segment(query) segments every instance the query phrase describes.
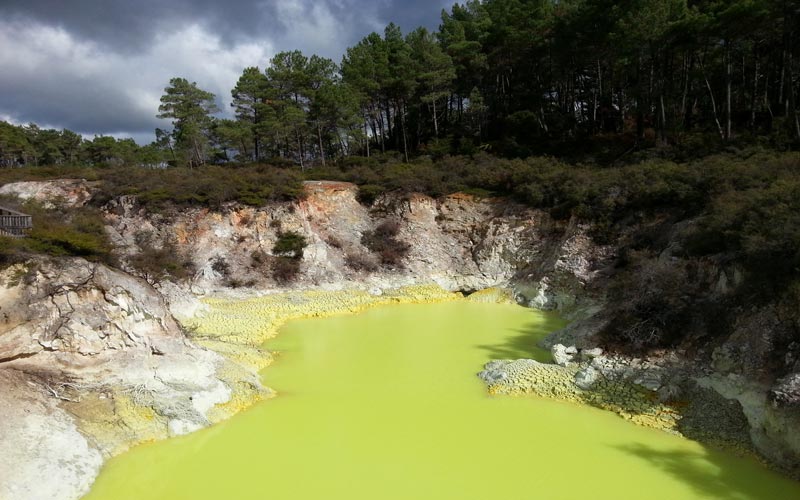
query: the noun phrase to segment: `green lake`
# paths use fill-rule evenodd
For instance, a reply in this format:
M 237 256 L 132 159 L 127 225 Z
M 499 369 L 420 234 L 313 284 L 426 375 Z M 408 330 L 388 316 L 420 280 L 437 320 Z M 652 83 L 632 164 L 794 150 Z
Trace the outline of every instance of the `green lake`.
M 496 499 L 800 499 L 800 485 L 769 471 L 755 461 L 714 451 L 694 442 L 632 424 L 609 412 L 533 397 L 490 396 L 476 374 L 489 359 L 549 356 L 533 347 L 538 338 L 564 324 L 556 317 L 518 306 L 461 302 L 380 307 L 358 315 L 289 322 L 266 347 L 282 354 L 263 373 L 264 383 L 278 392 L 278 397 L 264 402 L 223 423 L 191 435 L 139 447 L 107 463 L 87 500 L 323 499 L 348 500 L 437 499 L 441 500 Z

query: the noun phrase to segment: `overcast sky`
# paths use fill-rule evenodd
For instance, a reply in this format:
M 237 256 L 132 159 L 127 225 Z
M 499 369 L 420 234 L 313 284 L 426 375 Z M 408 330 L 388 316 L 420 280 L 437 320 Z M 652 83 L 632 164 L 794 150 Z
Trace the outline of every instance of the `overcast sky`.
M 296 49 L 329 57 L 340 63 L 344 50 L 372 31 L 381 32 L 390 21 L 400 25 L 405 33 L 420 25 L 436 30 L 442 8 L 453 4 L 450 0 L 109 0 L 0 0 L 0 120 L 22 123 L 34 122 L 46 127 L 69 128 L 90 138 L 95 134 L 133 137 L 142 144 L 152 141 L 154 128 L 168 126 L 168 122 L 155 119 L 160 96 L 171 77 L 181 76 L 216 94 L 221 108 L 229 109 L 230 91 L 245 66 L 259 66 L 262 70 L 275 52 Z

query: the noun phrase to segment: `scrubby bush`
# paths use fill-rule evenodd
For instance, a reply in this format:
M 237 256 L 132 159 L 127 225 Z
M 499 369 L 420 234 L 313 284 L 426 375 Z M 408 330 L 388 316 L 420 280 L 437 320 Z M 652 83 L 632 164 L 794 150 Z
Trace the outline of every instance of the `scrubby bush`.
M 402 241 L 397 238 L 400 230 L 400 225 L 398 221 L 394 220 L 387 220 L 378 225 L 375 230 L 364 232 L 361 239 L 361 243 L 367 248 L 379 256 L 382 264 L 396 267 L 401 265 L 404 258 L 410 249 L 410 245 Z
M 34 211 L 34 226 L 29 235 L 28 244 L 32 250 L 53 255 L 72 255 L 101 260 L 107 260 L 110 256 L 111 247 L 107 237 L 101 215 L 90 209 L 75 211 L 67 215 L 54 211 Z
M 354 271 L 373 272 L 377 270 L 379 266 L 375 259 L 370 256 L 354 251 L 346 254 L 344 258 L 345 264 Z
M 152 284 L 159 282 L 167 278 L 172 278 L 176 280 L 185 280 L 191 278 L 195 271 L 194 265 L 191 260 L 182 255 L 174 242 L 168 240 L 158 244 L 154 242 L 153 233 L 142 231 L 135 235 L 135 241 L 138 247 L 138 251 L 128 259 L 128 264 L 134 269 L 134 274 L 138 275 Z
M 612 313 L 610 322 L 601 333 L 605 343 L 636 351 L 646 351 L 650 349 L 672 345 L 684 337 L 691 318 L 692 299 L 696 291 L 696 285 L 687 272 L 686 263 L 665 261 L 636 253 L 628 256 L 630 265 L 613 280 L 609 295 Z
M 213 271 L 220 275 L 224 277 L 228 277 L 231 273 L 230 265 L 223 257 L 219 256 L 214 259 L 211 267 Z
M 54 256 L 80 256 L 88 260 L 114 264 L 115 260 L 112 254 L 112 247 L 105 230 L 103 218 L 99 210 L 88 207 L 76 208 L 66 212 L 58 209 L 48 209 L 36 203 L 30 202 L 23 204 L 7 199 L 2 204 L 31 215 L 33 220 L 33 227 L 25 238 L 0 237 L 0 261 L 9 264 L 23 260 L 31 254 L 44 254 Z
M 272 259 L 271 265 L 273 278 L 278 284 L 286 284 L 295 280 L 300 269 L 300 260 L 296 258 L 286 257 L 276 257 Z
M 251 253 L 251 267 L 257 269 L 263 268 L 269 264 L 269 257 L 264 251 L 260 250 L 256 250 Z
M 103 190 L 97 201 L 123 194 L 137 195 L 138 202 L 152 210 L 162 210 L 171 206 L 205 206 L 216 208 L 227 202 L 238 202 L 246 205 L 261 206 L 270 201 L 296 198 L 302 195 L 301 179 L 299 174 L 293 171 L 263 166 L 239 167 L 223 167 L 211 165 L 195 169 L 174 168 L 161 170 L 131 169 L 111 169 L 103 175 Z
M 294 231 L 281 231 L 276 242 L 273 247 L 272 252 L 275 256 L 267 258 L 272 274 L 274 280 L 281 284 L 286 284 L 294 280 L 299 272 L 301 262 L 307 242 L 304 236 Z M 263 256 L 254 254 L 253 261 L 263 265 Z
M 796 277 L 800 269 L 800 178 L 779 179 L 769 184 L 740 191 L 736 190 L 721 193 L 714 198 L 707 211 L 689 233 L 687 239 L 687 247 L 693 254 L 704 255 L 725 252 L 743 263 L 755 280 L 764 285 L 783 286 Z
M 224 283 L 227 287 L 231 288 L 254 287 L 258 282 L 254 279 L 241 280 L 234 278 L 227 278 Z

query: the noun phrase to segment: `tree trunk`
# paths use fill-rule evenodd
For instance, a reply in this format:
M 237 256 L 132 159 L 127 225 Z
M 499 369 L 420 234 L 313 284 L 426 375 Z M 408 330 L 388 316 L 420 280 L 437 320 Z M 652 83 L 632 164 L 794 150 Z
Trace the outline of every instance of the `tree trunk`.
M 664 94 L 662 89 L 659 96 L 659 106 L 660 110 L 659 117 L 659 142 L 663 145 L 667 145 L 666 132 L 666 114 L 665 109 Z
M 439 134 L 438 127 L 437 112 L 436 105 L 436 101 L 435 97 L 432 101 L 433 111 L 433 118 L 435 133 L 435 137 L 438 138 Z
M 640 53 L 637 59 L 637 86 L 636 90 L 637 94 L 636 97 L 637 107 L 636 128 L 637 126 L 636 137 L 637 142 L 644 139 L 644 117 L 642 79 L 642 57 Z
M 732 59 L 731 54 L 730 41 L 726 39 L 724 42 L 725 50 L 725 68 L 726 90 L 726 115 L 725 140 L 731 140 L 732 109 L 731 95 L 732 85 Z
M 301 135 L 299 131 L 300 130 L 296 130 L 296 136 L 298 144 L 299 150 L 299 162 L 300 160 L 301 171 L 305 171 L 304 170 L 303 145 Z
M 368 126 L 368 118 L 365 114 L 364 121 L 364 128 L 366 151 L 366 157 L 369 158 L 370 156 L 370 142 Z
M 196 138 L 194 138 L 192 142 L 193 142 L 193 147 L 195 156 L 197 160 L 197 165 L 202 165 L 204 162 L 201 156 L 201 154 L 198 142 Z
M 788 108 L 788 112 L 787 117 L 789 126 L 793 128 L 796 139 L 800 140 L 800 119 L 797 112 L 796 97 L 793 84 L 794 77 L 793 68 L 793 55 L 790 53 L 788 57 L 787 74 L 787 90 L 786 92 Z
M 406 130 L 405 117 L 406 114 L 405 109 L 405 104 L 401 103 L 398 107 L 400 113 L 402 134 L 404 151 L 405 162 L 408 163 L 409 161 L 407 142 Z
M 387 139 L 389 139 L 394 143 L 394 147 L 399 149 L 397 141 L 397 135 L 393 129 L 392 120 L 391 106 L 388 100 L 385 102 L 386 124 Z M 395 113 L 394 120 L 394 128 L 396 128 L 397 124 L 396 125 L 397 117 Z
M 176 154 L 174 148 L 172 144 L 172 140 L 168 138 L 167 141 L 172 158 L 174 163 L 177 165 L 177 159 Z
M 381 153 L 385 153 L 385 125 L 383 115 L 383 111 L 378 108 L 378 119 L 379 117 L 378 125 L 380 137 Z
M 258 123 L 258 114 L 254 105 L 253 130 L 254 161 L 259 161 L 260 157 L 260 142 L 258 134 L 256 131 L 256 127 Z
M 345 142 L 345 141 L 342 136 L 342 132 L 337 132 L 337 139 L 339 143 L 340 148 L 342 152 L 342 157 L 346 157 L 350 156 L 350 149 Z
M 711 86 L 706 74 L 705 69 L 703 58 L 701 58 L 699 62 L 700 62 L 700 66 L 703 77 L 710 96 L 712 107 L 713 116 L 718 129 L 718 133 L 719 133 L 722 140 L 725 140 L 725 136 L 723 128 L 719 120 L 717 110 L 716 102 L 712 87 Z
M 787 52 L 786 48 L 786 34 L 784 34 L 784 49 L 781 55 L 781 69 L 779 86 L 778 105 L 783 107 L 784 101 L 785 75 L 786 71 Z
M 654 87 L 657 86 L 658 97 L 657 106 L 657 115 L 656 119 L 657 125 L 657 141 L 659 145 L 663 146 L 667 144 L 666 135 L 666 113 L 664 96 L 666 83 L 665 81 L 667 72 L 666 63 L 667 57 L 665 54 L 662 60 L 657 61 L 657 51 L 651 49 L 651 60 L 653 60 L 653 69 L 658 63 L 658 74 L 654 75 L 656 82 L 654 82 Z
M 322 166 L 325 167 L 326 165 L 326 160 L 325 155 L 322 138 L 321 129 L 319 122 L 317 122 L 317 128 L 319 145 L 319 149 L 322 162 Z
M 784 65 L 786 72 L 786 90 L 785 94 L 786 100 L 786 115 L 789 127 L 793 128 L 796 139 L 800 140 L 800 118 L 798 118 L 796 98 L 794 89 L 793 54 L 793 33 L 795 22 L 794 12 L 790 13 L 788 4 L 785 0 L 784 5 L 784 34 L 785 60 Z
M 691 126 L 691 107 L 686 106 L 690 89 L 690 76 L 694 61 L 694 54 L 689 54 L 687 59 L 685 55 L 684 62 L 684 69 L 685 73 L 684 78 L 684 86 L 681 107 L 681 115 L 683 118 L 683 126 L 685 131 L 689 130 Z
M 597 59 L 597 74 L 598 86 L 594 98 L 594 102 L 592 116 L 592 135 L 597 131 L 597 111 L 603 100 L 603 86 L 602 73 L 600 59 Z

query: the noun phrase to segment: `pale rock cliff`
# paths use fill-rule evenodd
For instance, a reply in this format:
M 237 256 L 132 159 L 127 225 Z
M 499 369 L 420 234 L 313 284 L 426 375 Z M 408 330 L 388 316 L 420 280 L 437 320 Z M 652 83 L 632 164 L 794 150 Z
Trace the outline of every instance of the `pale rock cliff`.
M 54 181 L 28 181 L 12 183 L 0 186 L 0 196 L 14 196 L 23 201 L 34 201 L 42 204 L 46 208 L 62 207 L 71 208 L 84 206 L 91 200 L 96 188 L 97 183 L 87 181 L 80 179 L 63 179 Z
M 9 267 L 0 274 L 0 378 L 7 382 L 0 385 L 2 416 L 0 466 L 0 498 L 76 498 L 87 491 L 103 460 L 139 442 L 189 432 L 209 424 L 212 408 L 232 398 L 230 375 L 250 381 L 254 391 L 260 390 L 259 382 L 218 354 L 191 344 L 171 315 L 161 295 L 146 282 L 107 267 L 80 259 L 40 259 Z
M 125 197 L 113 201 L 105 208 L 113 242 L 128 256 L 141 251 L 136 242 L 144 235 L 148 241 L 174 242 L 178 251 L 192 263 L 197 271 L 191 282 L 193 292 L 204 293 L 227 289 L 231 283 L 255 290 L 282 288 L 267 272 L 254 266 L 253 259 L 255 253 L 270 255 L 281 231 L 292 231 L 302 234 L 308 242 L 298 278 L 290 285 L 297 288 L 318 287 L 329 289 L 358 288 L 387 288 L 433 282 L 449 290 L 473 291 L 497 285 L 514 286 L 521 302 L 562 311 L 576 309 L 576 296 L 588 304 L 603 294 L 586 293 L 602 290 L 590 286 L 613 256 L 612 248 L 595 246 L 587 235 L 588 226 L 571 223 L 558 226 L 545 213 L 499 199 L 481 199 L 459 193 L 439 199 L 417 194 L 386 194 L 369 207 L 358 203 L 356 185 L 339 182 L 306 182 L 306 197 L 297 203 L 275 203 L 258 209 L 232 205 L 219 212 L 192 208 L 172 214 L 151 214 L 137 205 L 135 198 Z M 384 268 L 369 272 L 350 268 L 347 261 L 354 257 L 369 258 L 370 252 L 361 242 L 362 235 L 387 220 L 398 221 L 400 229 L 398 238 L 412 246 L 402 268 Z M 224 260 L 224 267 L 214 264 Z

